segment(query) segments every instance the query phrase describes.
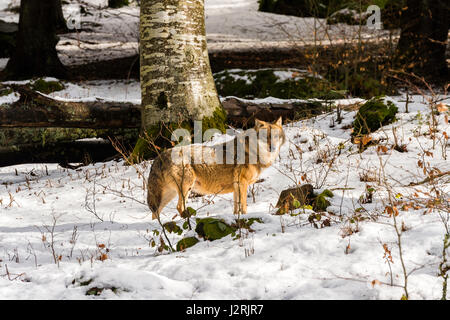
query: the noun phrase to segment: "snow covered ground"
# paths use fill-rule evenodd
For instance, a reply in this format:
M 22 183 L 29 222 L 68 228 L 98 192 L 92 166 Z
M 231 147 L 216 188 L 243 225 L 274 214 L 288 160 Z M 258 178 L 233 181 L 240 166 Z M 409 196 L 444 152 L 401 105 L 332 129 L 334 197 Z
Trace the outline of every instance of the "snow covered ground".
M 257 0 L 205 0 L 205 19 L 208 47 L 209 51 L 237 49 L 251 49 L 273 47 L 290 47 L 318 43 L 326 44 L 351 41 L 358 38 L 359 26 L 351 26 L 343 24 L 333 25 L 327 25 L 325 19 L 304 18 L 298 17 L 259 12 Z M 57 47 L 61 61 L 65 64 L 80 64 L 89 61 L 95 61 L 130 56 L 138 53 L 139 21 L 139 8 L 134 1 L 130 6 L 117 9 L 107 8 L 107 0 L 71 0 L 63 6 L 64 15 L 70 24 L 83 31 L 61 35 Z M 9 7 L 17 7 L 20 1 L 13 0 L 0 0 L 0 19 L 9 22 L 18 22 L 19 14 L 4 10 Z M 387 36 L 390 32 L 383 30 L 373 30 L 363 26 L 361 30 L 363 39 L 372 39 L 376 40 Z M 80 13 L 80 6 L 84 7 L 88 13 Z
M 427 103 L 419 96 L 414 96 L 406 114 L 404 97 L 389 97 L 399 108 L 398 121 L 377 131 L 372 137 L 379 140 L 385 151 L 373 145 L 360 154 L 350 140 L 350 125 L 356 112 L 350 109 L 344 110 L 342 123 L 333 122 L 334 113 L 286 125 L 287 143 L 283 146 L 280 159 L 261 174 L 263 182 L 256 184 L 248 200 L 248 217 L 262 218 L 263 223 L 253 223 L 254 231 L 235 241 L 229 236 L 212 242 L 202 241 L 183 252 L 160 253 L 148 243 L 160 240 L 153 232 L 162 228 L 152 220 L 145 202 L 145 181 L 152 163 L 147 161 L 136 167 L 125 166 L 123 162 L 99 163 L 75 170 L 64 169 L 55 164 L 28 164 L 0 168 L 0 298 L 5 299 L 400 299 L 403 294 L 403 277 L 393 220 L 384 210 L 387 203 L 386 184 L 390 186 L 398 201 L 415 202 L 406 210 L 400 210 L 396 221 L 405 228 L 402 237 L 403 258 L 409 275 L 408 288 L 411 299 L 439 299 L 442 294 L 442 278 L 437 277 L 445 229 L 440 217 L 449 213 L 427 208 L 428 192 L 433 193 L 427 182 L 411 188 L 409 182 L 420 182 L 426 178 L 418 164 L 419 160 L 444 172 L 450 170 L 448 142 L 443 133 L 450 133 L 446 111 L 437 116 L 438 128 L 434 149 L 428 126 L 430 112 Z M 310 182 L 318 191 L 327 188 L 335 192 L 324 218 L 330 219 L 332 226 L 315 229 L 308 221 L 310 210 L 295 212 L 300 214 L 276 216 L 273 208 L 281 191 L 300 182 Z M 214 216 L 232 222 L 232 194 L 189 199 L 188 205 L 198 210 L 198 217 Z M 450 186 L 447 175 L 437 180 L 437 187 L 448 197 Z M 163 222 L 171 220 L 176 211 L 176 202 L 171 202 L 164 211 Z M 392 149 L 393 127 L 399 144 L 406 144 L 408 151 L 402 153 Z M 372 204 L 362 202 L 368 184 L 374 189 Z M 89 296 L 85 293 L 94 288 L 107 288 L 97 296 Z M 386 263 L 384 244 L 392 251 L 392 263 Z M 379 184 L 378 179 L 385 177 L 379 165 L 382 161 L 387 183 Z M 175 244 L 182 236 L 170 234 L 169 239 Z M 377 181 L 365 182 L 360 178 L 373 176 Z

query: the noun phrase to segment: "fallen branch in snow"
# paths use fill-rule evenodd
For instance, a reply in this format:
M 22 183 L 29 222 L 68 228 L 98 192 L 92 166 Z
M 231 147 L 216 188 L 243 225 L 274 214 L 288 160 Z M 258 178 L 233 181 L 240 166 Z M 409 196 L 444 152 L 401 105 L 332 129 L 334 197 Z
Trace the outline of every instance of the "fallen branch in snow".
M 86 128 L 96 129 L 137 128 L 141 127 L 141 113 L 140 106 L 130 103 L 107 101 L 83 102 L 71 102 L 56 100 L 33 90 L 23 85 L 10 85 L 14 90 L 20 94 L 20 99 L 12 104 L 0 108 L 0 128 L 35 127 Z M 320 103 L 304 101 L 285 103 L 272 103 L 268 102 L 256 103 L 250 101 L 229 97 L 222 102 L 224 108 L 228 114 L 228 120 L 231 125 L 242 128 L 253 127 L 255 118 L 265 121 L 274 121 L 282 116 L 284 121 L 289 120 L 297 120 L 314 115 L 322 114 L 323 110 Z
M 444 172 L 428 177 L 425 179 L 419 182 L 412 182 L 407 186 L 415 186 L 419 185 L 424 184 L 434 179 L 439 178 L 446 175 L 450 174 L 450 171 L 445 171 L 447 172 Z

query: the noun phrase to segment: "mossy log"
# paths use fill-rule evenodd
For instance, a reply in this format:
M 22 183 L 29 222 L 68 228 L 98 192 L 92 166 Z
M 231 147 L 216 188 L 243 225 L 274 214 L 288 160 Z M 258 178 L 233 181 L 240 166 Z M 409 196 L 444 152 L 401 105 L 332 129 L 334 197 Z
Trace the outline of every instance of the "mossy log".
M 10 105 L 4 105 L 0 107 L 0 128 L 32 127 L 37 128 L 47 127 L 105 129 L 123 128 L 141 128 L 141 117 L 140 106 L 135 104 L 103 101 L 89 102 L 67 102 L 55 100 L 38 93 L 25 86 L 13 86 L 13 89 L 21 95 L 20 100 Z M 295 120 L 314 115 L 320 114 L 324 109 L 319 102 L 267 103 L 258 104 L 234 98 L 227 98 L 222 102 L 223 108 L 226 112 L 228 123 L 236 127 L 245 128 L 253 126 L 255 117 L 264 121 L 274 121 L 282 116 L 284 121 L 289 120 Z
M 93 129 L 108 128 L 139 128 L 141 123 L 140 119 L 141 117 L 140 106 L 130 103 L 124 103 L 100 101 L 92 102 L 68 102 L 55 100 L 47 97 L 24 86 L 14 84 L 13 89 L 21 95 L 19 100 L 10 105 L 4 105 L 0 107 L 0 128 L 33 127 L 87 128 Z
M 255 119 L 272 122 L 276 120 L 281 116 L 283 118 L 283 122 L 287 120 L 298 120 L 321 114 L 325 111 L 325 107 L 318 101 L 311 102 L 307 101 L 302 102 L 278 103 L 253 103 L 249 101 L 232 98 L 228 98 L 222 102 L 223 107 L 227 112 L 228 123 L 234 126 L 242 128 L 249 128 L 254 126 Z

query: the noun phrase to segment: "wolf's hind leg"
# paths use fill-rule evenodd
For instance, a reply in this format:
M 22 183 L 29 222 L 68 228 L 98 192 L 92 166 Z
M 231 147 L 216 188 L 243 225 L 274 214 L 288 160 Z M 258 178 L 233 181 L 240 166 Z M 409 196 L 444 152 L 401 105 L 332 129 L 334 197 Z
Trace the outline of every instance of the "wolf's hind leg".
M 174 199 L 177 194 L 176 190 L 171 188 L 169 189 L 164 189 L 161 194 L 161 199 L 159 204 L 156 210 L 154 212 L 152 209 L 152 219 L 158 219 L 160 213 L 165 206 L 173 199 Z
M 189 196 L 189 194 L 192 188 L 193 188 L 194 182 L 190 181 L 186 181 L 186 182 L 182 184 L 180 188 L 176 191 L 178 191 L 178 197 L 177 210 L 181 216 L 186 209 L 186 203 Z

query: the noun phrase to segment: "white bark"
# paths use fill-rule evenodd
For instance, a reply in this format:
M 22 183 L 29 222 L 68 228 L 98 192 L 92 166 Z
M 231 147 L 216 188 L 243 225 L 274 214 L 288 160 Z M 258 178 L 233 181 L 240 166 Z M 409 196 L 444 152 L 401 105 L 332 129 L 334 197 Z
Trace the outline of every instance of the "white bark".
M 144 129 L 156 123 L 162 122 L 180 122 L 186 120 L 200 120 L 206 117 L 210 117 L 220 104 L 211 71 L 208 56 L 205 32 L 204 15 L 204 0 L 142 0 L 141 6 L 140 43 L 142 106 L 142 123 Z

